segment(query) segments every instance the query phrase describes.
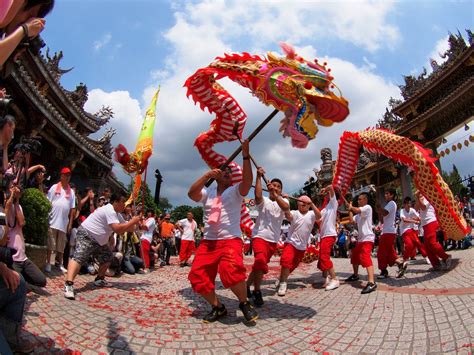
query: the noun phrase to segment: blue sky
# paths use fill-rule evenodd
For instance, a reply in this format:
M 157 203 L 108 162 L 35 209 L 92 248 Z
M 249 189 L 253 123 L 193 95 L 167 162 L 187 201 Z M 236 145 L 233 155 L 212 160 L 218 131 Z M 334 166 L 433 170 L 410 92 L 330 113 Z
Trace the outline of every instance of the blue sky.
M 134 148 L 144 111 L 156 86 L 161 83 L 162 89 L 158 104 L 154 154 L 150 162 L 150 170 L 160 169 L 164 177 L 162 192 L 175 205 L 191 203 L 186 194 L 189 185 L 207 169 L 193 146 L 194 138 L 201 132 L 207 130 L 212 117 L 201 110 L 186 98 L 182 86 L 186 78 L 199 68 L 207 65 L 217 56 L 230 51 L 264 54 L 268 51 L 280 52 L 278 41 L 288 41 L 306 58 L 324 58 L 333 70 L 335 81 L 350 103 L 351 114 L 344 123 L 321 129 L 316 139 L 304 151 L 291 148 L 288 140 L 279 137 L 277 120 L 271 123 L 252 145 L 253 156 L 273 176 L 281 176 L 289 192 L 296 190 L 320 164 L 320 148 L 331 147 L 335 158 L 339 137 L 344 130 L 358 130 L 375 124 L 384 111 L 390 96 L 399 97 L 398 85 L 403 83 L 402 75 L 419 73 L 432 57 L 445 50 L 448 33 L 472 28 L 474 18 L 473 1 L 230 1 L 74 0 L 57 0 L 54 11 L 47 17 L 47 25 L 42 35 L 51 51 L 63 50 L 62 68 L 74 67 L 73 71 L 63 76 L 62 85 L 70 90 L 83 81 L 88 87 L 90 96 L 85 108 L 93 113 L 104 104 L 113 107 L 115 117 L 110 124 L 118 129 L 113 144 L 123 143 L 130 151 Z M 224 81 L 224 85 L 237 99 L 249 116 L 244 137 L 271 111 L 238 86 Z M 441 160 L 445 168 L 455 162 L 463 175 L 474 173 L 467 159 L 472 153 L 472 147 Z M 463 129 L 448 138 L 454 142 L 467 133 Z M 234 149 L 235 143 L 218 148 L 223 152 Z M 125 181 L 126 177 L 119 169 L 115 169 L 117 176 Z M 154 178 L 149 184 L 154 187 Z

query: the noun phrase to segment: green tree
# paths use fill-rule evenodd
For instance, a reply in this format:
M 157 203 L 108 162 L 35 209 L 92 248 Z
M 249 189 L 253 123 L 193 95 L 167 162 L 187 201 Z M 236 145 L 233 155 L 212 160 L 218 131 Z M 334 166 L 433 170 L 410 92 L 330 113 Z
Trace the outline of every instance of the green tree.
M 154 201 L 154 199 L 149 188 L 147 183 L 145 182 L 146 183 L 142 183 L 138 196 L 135 202 L 136 204 L 141 203 L 144 201 L 144 211 L 145 213 L 148 209 L 152 209 L 158 214 L 160 213 L 159 208 Z M 129 183 L 128 189 L 128 193 L 131 194 L 132 187 Z M 144 198 L 142 198 L 143 191 L 144 192 Z
M 171 211 L 173 207 L 171 203 L 169 202 L 168 198 L 164 197 L 160 197 L 158 207 L 161 213 L 167 213 Z
M 462 180 L 462 179 L 456 166 L 453 163 L 453 168 L 451 172 L 450 173 L 443 171 L 442 170 L 441 174 L 445 182 L 447 183 L 451 190 L 454 196 L 458 196 L 462 197 L 468 194 L 469 193 L 469 189 L 463 185 Z

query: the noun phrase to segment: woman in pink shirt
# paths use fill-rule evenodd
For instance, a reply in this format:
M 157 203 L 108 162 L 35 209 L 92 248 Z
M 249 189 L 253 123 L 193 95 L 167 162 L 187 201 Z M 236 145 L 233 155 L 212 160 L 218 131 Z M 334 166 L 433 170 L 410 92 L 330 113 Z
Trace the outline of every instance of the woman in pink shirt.
M 25 220 L 21 206 L 19 203 L 21 192 L 18 187 L 15 186 L 10 189 L 11 194 L 6 203 L 6 208 L 7 223 L 9 230 L 7 235 L 8 239 L 8 247 L 16 250 L 16 252 L 13 256 L 13 269 L 23 276 L 27 282 L 35 286 L 45 287 L 47 282 L 45 275 L 40 270 L 26 255 L 25 250 L 25 243 L 22 229 L 25 224 Z

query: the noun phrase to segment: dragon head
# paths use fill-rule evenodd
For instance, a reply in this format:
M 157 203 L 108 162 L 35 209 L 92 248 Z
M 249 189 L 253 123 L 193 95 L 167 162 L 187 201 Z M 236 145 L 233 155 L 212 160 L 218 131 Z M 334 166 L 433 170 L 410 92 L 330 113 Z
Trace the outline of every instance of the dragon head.
M 330 74 L 330 69 L 326 68 L 327 63 L 319 64 L 317 58 L 313 63 L 297 55 L 293 48 L 282 42 L 281 46 L 287 57 L 280 57 L 270 52 L 267 54 L 268 60 L 266 65 L 261 66 L 259 74 L 260 84 L 255 90 L 256 95 L 265 103 L 273 106 L 286 114 L 280 129 L 284 136 L 290 136 L 292 140 L 292 145 L 299 148 L 305 148 L 310 140 L 315 138 L 318 131 L 318 124 L 322 126 L 330 126 L 335 122 L 342 122 L 349 115 L 348 101 L 340 95 L 336 95 L 333 91 L 336 87 L 333 82 L 333 78 Z

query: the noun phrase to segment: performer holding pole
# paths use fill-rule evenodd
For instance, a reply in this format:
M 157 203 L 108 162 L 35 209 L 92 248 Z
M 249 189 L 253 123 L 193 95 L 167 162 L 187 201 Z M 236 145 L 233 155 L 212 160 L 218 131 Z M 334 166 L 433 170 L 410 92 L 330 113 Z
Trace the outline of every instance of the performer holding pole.
M 280 238 L 281 225 L 285 216 L 284 211 L 289 209 L 289 201 L 281 196 L 282 186 L 281 179 L 275 178 L 266 184 L 269 192 L 269 197 L 264 197 L 262 191 L 262 179 L 265 173 L 264 168 L 260 167 L 257 170 L 257 174 L 255 186 L 255 200 L 257 207 L 258 215 L 253 233 L 252 243 L 254 255 L 254 264 L 247 280 L 247 298 L 253 298 L 254 303 L 257 307 L 261 307 L 264 303 L 260 287 L 264 274 L 268 273 L 268 264 L 277 247 L 277 244 Z M 254 285 L 253 293 L 250 292 L 250 285 Z
M 321 217 L 321 212 L 313 203 L 310 197 L 304 195 L 299 197 L 297 206 L 299 210 L 290 211 L 289 209 L 285 210 L 285 217 L 291 224 L 289 229 L 288 236 L 286 240 L 280 260 L 281 267 L 280 276 L 275 285 L 278 289 L 278 296 L 285 296 L 287 289 L 287 282 L 289 275 L 299 264 L 303 259 L 315 221 Z
M 374 245 L 375 235 L 373 231 L 372 216 L 372 208 L 368 203 L 368 193 L 361 193 L 358 197 L 358 207 L 353 207 L 351 201 L 350 203 L 342 196 L 343 199 L 349 212 L 349 218 L 357 224 L 358 234 L 357 243 L 351 254 L 351 263 L 353 266 L 353 275 L 346 279 L 347 282 L 350 282 L 359 280 L 358 270 L 360 265 L 366 268 L 368 275 L 368 282 L 361 293 L 366 294 L 375 291 L 377 287 L 374 275 L 374 269 L 371 257 L 371 253 Z
M 243 264 L 242 244 L 240 224 L 240 215 L 243 197 L 247 195 L 252 185 L 252 170 L 249 158 L 249 141 L 247 140 L 242 144 L 243 166 L 243 181 L 232 186 L 232 178 L 230 168 L 210 170 L 193 183 L 189 190 L 188 195 L 194 202 L 202 202 L 204 206 L 204 219 L 205 225 L 204 236 L 197 251 L 188 277 L 194 291 L 202 295 L 213 308 L 202 320 L 206 323 L 214 322 L 228 314 L 226 308 L 217 297 L 215 290 L 215 280 L 218 270 L 224 287 L 230 288 L 240 301 L 239 306 L 247 322 L 258 320 L 258 314 L 251 304 L 247 301 L 246 286 L 246 270 Z M 209 179 L 215 179 L 218 185 L 207 189 L 203 187 Z
M 396 203 L 394 200 L 396 193 L 395 189 L 391 188 L 384 192 L 384 198 L 386 203 L 383 209 L 378 203 L 377 209 L 379 220 L 384 222 L 383 223 L 382 233 L 379 239 L 379 243 L 377 252 L 378 266 L 381 274 L 376 277 L 379 279 L 389 278 L 387 267 L 389 266 L 398 265 L 398 277 L 402 277 L 406 271 L 408 263 L 401 260 L 398 256 L 394 246 L 396 235 L 396 229 L 395 222 L 397 207 Z
M 319 258 L 317 267 L 323 272 L 323 277 L 325 277 L 325 281 L 324 286 L 327 291 L 337 289 L 340 284 L 337 278 L 332 261 L 330 259 L 330 254 L 337 237 L 336 224 L 338 203 L 335 192 L 331 184 L 321 190 L 321 195 L 327 195 L 328 202 L 324 209 L 321 210 L 320 227 L 320 234 L 321 238 Z
M 419 208 L 421 223 L 424 233 L 424 244 L 430 261 L 434 271 L 449 270 L 452 266 L 452 259 L 451 255 L 447 254 L 436 238 L 436 232 L 439 227 L 434 208 L 418 190 L 415 194 L 416 198 L 416 203 L 415 208 Z

